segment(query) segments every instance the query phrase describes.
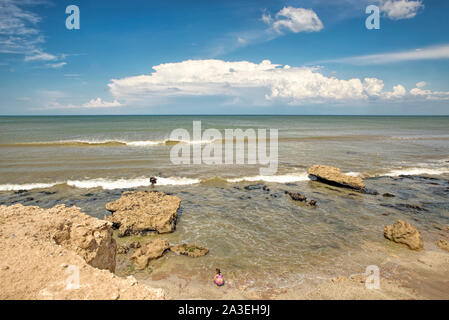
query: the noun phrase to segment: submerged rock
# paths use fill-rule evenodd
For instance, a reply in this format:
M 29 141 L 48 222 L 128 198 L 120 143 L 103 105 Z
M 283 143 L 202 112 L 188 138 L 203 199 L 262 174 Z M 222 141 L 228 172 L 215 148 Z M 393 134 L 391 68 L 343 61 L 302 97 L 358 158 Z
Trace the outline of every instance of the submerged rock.
M 307 197 L 299 193 L 295 193 L 287 191 L 284 192 L 289 195 L 292 200 L 296 201 L 305 202 L 307 199 Z
M 396 196 L 395 195 L 390 193 L 385 193 L 384 192 L 383 197 L 391 198 Z
M 199 257 L 208 254 L 209 250 L 206 248 L 201 247 L 194 245 L 180 244 L 182 245 L 172 246 L 170 247 L 170 251 L 171 251 L 177 254 L 184 255 L 191 257 Z
M 257 184 L 255 185 L 249 185 L 244 187 L 244 189 L 249 191 L 253 190 L 257 190 L 262 189 L 264 190 L 268 187 L 262 184 Z
M 121 198 L 113 202 L 106 204 L 106 209 L 114 214 L 106 218 L 113 223 L 114 227 L 119 229 L 119 236 L 126 236 L 132 234 L 136 234 L 143 233 L 147 231 L 156 231 L 159 233 L 166 233 L 173 232 L 176 226 L 176 222 L 181 201 L 180 197 L 167 195 L 162 192 L 143 191 L 137 192 L 124 192 Z
M 388 239 L 397 243 L 401 243 L 407 245 L 410 249 L 415 250 L 419 250 L 423 248 L 423 241 L 421 236 L 418 230 L 412 225 L 407 222 L 401 220 L 397 220 L 392 226 L 388 225 L 384 227 L 384 236 Z
M 326 183 L 332 185 L 354 189 L 362 191 L 364 190 L 365 186 L 361 178 L 347 175 L 340 172 L 340 169 L 334 167 L 322 165 L 314 165 L 309 167 L 307 171 L 309 175 L 321 182 Z
M 308 206 L 315 207 L 317 205 L 317 201 L 315 200 L 310 200 L 308 204 Z
M 144 244 L 139 248 L 135 251 L 131 257 L 131 259 L 134 263 L 137 269 L 142 270 L 146 268 L 151 260 L 156 259 L 162 256 L 166 250 L 170 248 L 168 241 L 160 239 L 157 239 L 145 244 Z

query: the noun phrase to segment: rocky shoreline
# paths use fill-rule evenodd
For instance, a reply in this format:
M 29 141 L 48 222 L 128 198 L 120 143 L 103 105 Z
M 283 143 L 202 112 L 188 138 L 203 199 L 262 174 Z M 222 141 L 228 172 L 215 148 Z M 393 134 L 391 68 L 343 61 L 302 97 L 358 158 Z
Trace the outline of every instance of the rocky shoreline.
M 196 244 L 176 243 L 164 239 L 165 235 L 175 232 L 182 200 L 177 196 L 155 191 L 128 191 L 122 193 L 119 198 L 106 204 L 106 209 L 113 214 L 103 220 L 88 216 L 75 207 L 60 205 L 45 210 L 37 207 L 28 207 L 18 204 L 11 206 L 0 206 L 0 237 L 2 244 L 0 251 L 1 266 L 0 274 L 4 280 L 1 285 L 0 299 L 160 299 L 167 298 L 166 291 L 140 283 L 133 277 L 123 278 L 115 275 L 117 255 L 121 255 L 132 263 L 136 270 L 143 270 L 170 251 L 178 255 L 195 258 L 207 255 L 210 250 Z M 410 223 L 399 219 L 391 221 L 392 225 L 384 225 L 383 237 L 396 243 L 399 251 L 407 247 L 426 256 L 433 255 L 427 248 L 418 229 Z M 377 196 L 377 192 L 366 192 L 365 184 L 361 178 L 342 174 L 338 168 L 317 165 L 309 168 L 308 172 L 316 182 L 339 188 L 343 188 Z M 319 210 L 321 200 L 310 199 L 310 195 L 302 194 L 291 188 L 283 191 L 293 202 L 308 208 L 312 211 Z M 331 279 L 325 286 L 331 285 L 351 288 L 358 292 L 363 281 L 358 278 L 343 276 Z M 69 270 L 73 265 L 80 270 L 81 287 L 75 290 L 66 290 L 66 283 Z M 126 245 L 117 243 L 113 235 L 115 229 L 120 240 L 135 235 L 156 233 L 151 241 L 133 242 Z M 438 254 L 436 260 L 449 261 L 448 234 L 442 233 L 443 238 L 432 244 L 443 252 Z M 266 185 L 251 185 L 244 188 L 247 192 L 260 191 L 273 198 L 281 197 L 278 193 L 272 193 Z M 311 294 L 315 289 L 307 293 L 303 292 L 301 296 L 291 295 L 292 298 L 317 297 Z M 385 192 L 382 198 L 395 198 L 392 193 Z M 412 298 L 402 293 L 391 298 Z M 239 296 L 239 291 L 235 290 L 235 296 Z M 419 210 L 414 207 L 407 210 Z M 246 294 L 243 298 L 252 298 Z M 397 284 L 391 283 L 392 289 Z

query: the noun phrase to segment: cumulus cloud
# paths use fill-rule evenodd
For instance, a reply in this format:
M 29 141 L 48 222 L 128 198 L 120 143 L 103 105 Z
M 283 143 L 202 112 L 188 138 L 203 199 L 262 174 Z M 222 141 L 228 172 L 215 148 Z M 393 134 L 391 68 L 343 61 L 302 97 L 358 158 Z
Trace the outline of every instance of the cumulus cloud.
M 381 64 L 402 62 L 407 61 L 426 60 L 449 59 L 449 44 L 443 44 L 445 45 L 433 46 L 429 47 L 397 52 L 393 52 L 377 54 L 358 56 L 348 57 L 323 61 L 319 61 L 319 63 L 343 63 L 359 65 Z
M 319 72 L 319 69 L 310 67 L 293 67 L 274 64 L 267 59 L 258 64 L 246 61 L 230 62 L 219 60 L 188 60 L 183 62 L 162 64 L 154 67 L 155 72 L 148 75 L 142 75 L 110 80 L 109 86 L 110 92 L 116 99 L 128 101 L 143 101 L 147 103 L 153 99 L 193 96 L 229 96 L 235 98 L 249 99 L 255 104 L 262 103 L 281 102 L 296 105 L 307 103 L 338 102 L 359 100 L 396 98 L 405 95 L 405 89 L 402 85 L 395 86 L 392 92 L 383 92 L 384 84 L 381 79 L 373 78 L 360 79 L 356 78 L 346 80 L 326 76 Z
M 410 94 L 416 97 L 418 97 L 423 98 L 427 100 L 449 100 L 449 91 L 440 91 L 424 90 L 418 87 L 411 90 L 410 89 Z
M 414 1 L 404 0 L 387 0 L 385 1 L 381 1 L 381 9 L 389 19 L 396 20 L 405 19 L 409 19 L 415 17 L 418 12 L 418 10 L 424 7 L 421 0 Z
M 274 18 L 266 14 L 262 14 L 262 21 L 269 25 L 271 29 L 278 33 L 282 33 L 283 30 L 288 30 L 295 33 L 304 32 L 315 32 L 319 31 L 323 29 L 323 24 L 316 13 L 313 10 L 301 8 L 285 7 L 277 13 Z
M 101 98 L 96 98 L 98 99 L 93 99 L 89 101 L 89 102 L 82 105 L 83 107 L 88 108 L 102 108 L 119 107 L 123 106 L 121 103 L 116 100 L 115 100 L 112 102 L 103 101 Z

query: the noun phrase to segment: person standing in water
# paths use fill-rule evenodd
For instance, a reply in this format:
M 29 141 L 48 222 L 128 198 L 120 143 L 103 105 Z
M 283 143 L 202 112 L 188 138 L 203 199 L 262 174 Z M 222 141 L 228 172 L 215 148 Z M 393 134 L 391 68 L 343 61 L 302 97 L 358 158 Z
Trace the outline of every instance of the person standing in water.
M 216 274 L 214 278 L 214 283 L 218 286 L 223 286 L 224 284 L 224 278 L 221 274 L 220 268 L 219 270 L 217 267 L 216 272 Z

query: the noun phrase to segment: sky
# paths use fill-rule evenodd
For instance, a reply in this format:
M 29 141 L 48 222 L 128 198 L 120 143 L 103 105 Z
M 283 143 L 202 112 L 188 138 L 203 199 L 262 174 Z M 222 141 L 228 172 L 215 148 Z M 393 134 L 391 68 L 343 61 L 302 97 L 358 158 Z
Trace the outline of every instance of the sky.
M 0 115 L 90 115 L 113 114 L 285 114 L 422 115 L 449 115 L 449 0 L 326 0 L 283 1 L 151 0 L 79 0 L 0 0 Z M 373 11 L 365 12 L 371 4 L 380 9 L 379 29 L 367 29 L 366 22 Z M 73 22 L 71 12 L 65 10 L 72 5 L 79 7 L 79 29 L 67 29 L 66 20 Z

